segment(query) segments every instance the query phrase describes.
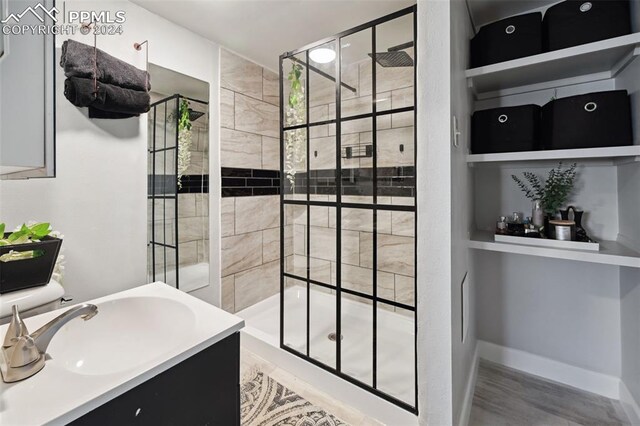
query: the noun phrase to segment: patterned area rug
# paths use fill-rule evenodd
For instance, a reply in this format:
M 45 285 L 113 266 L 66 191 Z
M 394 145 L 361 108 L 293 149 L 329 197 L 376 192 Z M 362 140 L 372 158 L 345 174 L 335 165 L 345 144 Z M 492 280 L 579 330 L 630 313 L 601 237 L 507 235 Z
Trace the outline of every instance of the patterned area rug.
M 261 372 L 257 371 L 248 375 L 248 379 L 243 380 L 241 387 L 241 422 L 243 426 L 336 426 L 347 425 L 321 408 L 312 404 L 296 393 Z

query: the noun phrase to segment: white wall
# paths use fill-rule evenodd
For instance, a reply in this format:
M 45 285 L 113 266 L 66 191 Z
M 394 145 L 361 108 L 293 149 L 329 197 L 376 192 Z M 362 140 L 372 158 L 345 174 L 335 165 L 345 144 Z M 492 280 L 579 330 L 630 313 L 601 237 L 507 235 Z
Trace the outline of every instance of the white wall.
M 57 67 L 57 177 L 53 179 L 18 181 L 1 181 L 0 186 L 0 218 L 12 227 L 29 220 L 48 221 L 66 236 L 63 245 L 66 262 L 64 286 L 77 302 L 145 284 L 146 280 L 147 232 L 147 116 L 125 120 L 88 120 L 85 110 L 77 109 L 64 98 L 62 70 Z M 218 129 L 218 46 L 127 1 L 66 1 L 66 10 L 126 10 L 126 19 L 123 36 L 98 36 L 98 47 L 140 68 L 145 68 L 145 53 L 133 50 L 133 43 L 149 40 L 149 61 L 210 83 L 210 128 Z M 211 176 L 210 217 L 213 223 L 211 227 L 211 286 L 200 291 L 199 296 L 212 303 L 218 303 L 219 275 L 219 211 L 218 176 Z M 210 170 L 218 170 L 218 132 L 210 132 L 211 159 Z M 93 37 L 78 34 L 74 38 L 85 43 L 93 43 Z M 58 48 L 66 38 L 59 37 L 56 43 Z
M 457 117 L 457 125 L 459 133 L 458 146 L 451 149 L 451 183 L 452 199 L 451 212 L 452 258 L 451 286 L 452 360 L 452 392 L 453 424 L 466 424 L 473 397 L 475 378 L 475 364 L 476 332 L 474 295 L 476 280 L 469 266 L 468 232 L 471 228 L 473 203 L 471 174 L 466 158 L 470 144 L 470 123 L 472 100 L 464 72 L 468 68 L 469 48 L 469 41 L 473 34 L 465 0 L 452 0 L 451 5 L 451 115 Z M 465 276 L 469 302 L 466 335 L 463 337 L 463 305 L 462 282 Z
M 640 403 L 640 285 L 640 269 L 626 268 L 621 268 L 620 275 L 621 319 L 621 377 L 622 381 L 635 401 L 635 409 L 639 411 Z M 640 411 L 635 412 L 636 417 L 640 419 Z
M 417 213 L 418 228 L 417 237 L 417 289 L 418 325 L 417 348 L 418 353 L 419 421 L 421 425 L 452 425 L 452 366 L 451 245 L 451 200 L 450 97 L 451 76 L 450 53 L 450 2 L 442 0 L 419 0 L 417 10 L 418 35 L 417 40 Z

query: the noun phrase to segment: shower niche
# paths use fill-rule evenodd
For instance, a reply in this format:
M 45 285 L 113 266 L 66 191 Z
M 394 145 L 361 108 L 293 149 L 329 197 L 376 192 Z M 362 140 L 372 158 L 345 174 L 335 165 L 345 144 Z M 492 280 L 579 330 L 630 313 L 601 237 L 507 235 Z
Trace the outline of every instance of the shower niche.
M 161 281 L 187 292 L 194 291 L 209 285 L 209 196 L 208 192 L 209 162 L 209 130 L 208 103 L 209 83 L 151 64 L 149 69 L 154 86 L 151 109 L 148 115 L 148 243 L 147 268 L 149 282 Z
M 415 7 L 411 7 L 295 51 L 280 56 L 281 142 L 281 247 L 280 347 L 411 412 L 417 412 L 416 371 L 416 259 L 415 76 Z

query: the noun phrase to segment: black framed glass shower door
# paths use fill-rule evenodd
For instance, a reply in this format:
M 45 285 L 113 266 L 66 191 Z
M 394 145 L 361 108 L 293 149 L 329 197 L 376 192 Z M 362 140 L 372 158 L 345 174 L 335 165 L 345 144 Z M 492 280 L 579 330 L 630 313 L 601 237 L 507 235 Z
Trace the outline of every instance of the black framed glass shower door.
M 414 6 L 357 27 L 295 51 L 280 56 L 281 166 L 281 240 L 280 347 L 412 412 L 417 412 L 415 279 L 416 275 L 415 73 L 416 23 Z

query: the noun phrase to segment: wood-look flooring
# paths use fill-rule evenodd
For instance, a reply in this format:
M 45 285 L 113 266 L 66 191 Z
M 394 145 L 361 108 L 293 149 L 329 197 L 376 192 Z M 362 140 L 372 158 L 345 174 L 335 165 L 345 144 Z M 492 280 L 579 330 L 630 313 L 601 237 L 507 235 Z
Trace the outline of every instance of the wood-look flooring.
M 574 426 L 579 425 L 592 426 L 626 425 L 630 424 L 619 402 L 597 395 L 531 375 L 487 361 L 481 360 L 477 380 L 469 424 L 471 426 L 504 426 L 508 425 L 519 426 Z

